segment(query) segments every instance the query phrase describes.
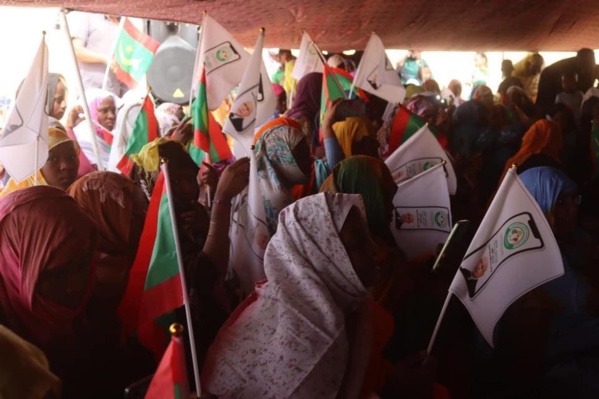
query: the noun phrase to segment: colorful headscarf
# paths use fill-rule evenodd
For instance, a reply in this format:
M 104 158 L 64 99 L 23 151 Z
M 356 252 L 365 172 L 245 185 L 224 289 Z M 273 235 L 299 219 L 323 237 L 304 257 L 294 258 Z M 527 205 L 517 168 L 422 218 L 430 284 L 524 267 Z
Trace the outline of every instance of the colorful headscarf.
M 543 154 L 561 164 L 560 155 L 563 145 L 563 138 L 561 130 L 557 123 L 542 119 L 533 124 L 523 137 L 520 149 L 513 157 L 508 160 L 504 169 L 503 177 L 514 163 L 520 165 L 526 161 L 532 154 Z
M 439 103 L 435 95 L 417 95 L 412 97 L 410 101 L 407 106 L 408 110 L 426 120 L 431 120 L 434 125 L 439 109 Z
M 90 266 L 90 272 L 87 292 L 78 309 L 71 309 L 53 302 L 41 296 L 35 289 L 41 272 L 66 265 L 75 260 L 89 255 L 91 266 L 97 240 L 97 230 L 95 224 L 70 196 L 60 189 L 47 186 L 38 186 L 23 189 L 12 193 L 0 199 L 0 283 L 0 304 L 11 329 L 19 335 L 37 345 L 42 345 L 58 338 L 74 337 L 73 322 L 82 313 L 92 288 L 94 269 Z
M 299 82 L 292 106 L 287 113 L 287 117 L 295 119 L 305 118 L 307 120 L 311 122 L 315 119 L 316 115 L 320 112 L 321 102 L 322 82 L 323 78 L 322 73 L 315 72 L 305 75 Z
M 575 193 L 577 190 L 577 185 L 561 170 L 549 167 L 535 167 L 522 172 L 519 176 L 523 183 L 537 202 L 542 211 L 547 214 L 552 212 L 560 193 Z
M 349 375 L 344 379 L 347 370 L 365 370 L 368 357 L 352 356 L 355 346 L 349 343 L 346 316 L 364 306 L 368 293 L 355 272 L 339 235 L 341 229 L 352 207 L 356 207 L 364 214 L 360 195 L 322 193 L 299 200 L 280 213 L 281 224 L 269 244 L 264 257 L 264 267 L 268 282 L 256 288 L 257 300 L 230 318 L 221 330 L 209 351 L 202 378 L 207 390 L 220 397 L 233 397 L 241 399 L 261 397 L 334 399 L 342 392 L 348 392 L 357 398 L 363 375 Z M 360 335 L 354 342 L 364 342 L 368 339 Z M 344 389 L 357 382 L 358 389 Z
M 294 157 L 292 152 L 301 142 L 307 139 L 298 128 L 288 125 L 277 125 L 265 131 L 259 138 L 254 149 L 258 178 L 262 195 L 269 232 L 271 236 L 276 232 L 279 211 L 295 201 L 292 191 L 293 186 L 304 183 L 311 177 L 303 173 Z
M 177 113 L 183 108 L 180 105 L 172 103 L 163 103 L 155 109 L 155 115 L 160 127 L 160 135 L 165 136 L 169 130 L 178 125 L 182 121 L 177 117 Z
M 385 201 L 394 197 L 397 187 L 389 170 L 385 163 L 379 159 L 368 156 L 359 155 L 348 158 L 338 164 L 331 175 L 326 179 L 321 188 L 321 192 L 327 192 L 351 194 L 360 194 L 363 199 L 369 227 L 372 234 L 381 234 L 388 229 L 391 219 L 391 214 L 387 214 L 389 210 L 385 206 Z
M 349 117 L 344 120 L 345 121 L 337 122 L 333 125 L 333 130 L 344 153 L 345 157 L 349 157 L 353 155 L 352 150 L 352 144 L 359 142 L 365 137 L 370 137 L 374 135 L 372 131 L 372 126 L 369 120 L 364 117 Z
M 78 155 L 80 151 L 78 144 L 75 141 L 71 140 L 65 132 L 58 128 L 54 127 L 49 129 L 48 134 L 48 149 L 49 151 L 59 145 L 68 142 L 72 142 Z M 35 177 L 32 176 L 17 184 L 11 177 L 9 180 L 5 188 L 0 193 L 0 198 L 12 192 L 23 188 L 30 187 L 35 185 Z M 41 171 L 38 171 L 38 185 L 45 186 L 43 185 L 48 185 Z

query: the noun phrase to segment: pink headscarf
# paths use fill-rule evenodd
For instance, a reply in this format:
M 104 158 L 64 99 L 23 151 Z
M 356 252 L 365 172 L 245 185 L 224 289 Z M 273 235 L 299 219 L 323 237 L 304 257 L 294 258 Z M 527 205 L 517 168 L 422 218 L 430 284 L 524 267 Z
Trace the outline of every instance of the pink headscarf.
M 71 309 L 55 303 L 36 292 L 36 286 L 40 275 L 43 271 L 60 267 L 85 254 L 93 252 L 96 243 L 97 235 L 95 224 L 80 208 L 75 201 L 62 190 L 48 186 L 35 186 L 16 191 L 5 196 L 0 201 L 0 304 L 11 329 L 24 338 L 38 345 L 42 345 L 55 339 L 73 336 L 73 321 L 82 312 L 92 287 L 93 277 L 93 267 L 90 273 L 87 294 L 78 309 Z
M 308 398 L 335 399 L 341 391 L 346 393 L 345 397 L 357 397 L 369 355 L 355 356 L 355 345 L 351 345 L 349 336 L 356 338 L 356 331 L 346 330 L 346 317 L 354 311 L 363 309 L 368 293 L 353 268 L 339 234 L 350 210 L 355 206 L 364 214 L 361 195 L 322 193 L 299 200 L 281 211 L 278 230 L 271 240 L 265 254 L 264 267 L 268 282 L 256 288 L 257 300 L 227 322 L 210 348 L 204 368 L 203 382 L 209 392 L 224 398 L 252 399 L 260 397 Z M 358 342 L 367 343 L 367 338 L 359 335 Z

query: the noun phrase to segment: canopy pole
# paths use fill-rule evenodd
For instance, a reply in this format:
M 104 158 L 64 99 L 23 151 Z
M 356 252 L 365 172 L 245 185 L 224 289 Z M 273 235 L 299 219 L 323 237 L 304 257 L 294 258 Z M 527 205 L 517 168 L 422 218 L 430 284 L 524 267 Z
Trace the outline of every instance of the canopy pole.
M 69 44 L 68 48 L 69 48 L 72 61 L 76 74 L 77 79 L 76 82 L 81 95 L 82 105 L 85 117 L 85 120 L 89 128 L 91 134 L 93 150 L 96 157 L 96 164 L 99 171 L 105 171 L 101 158 L 96 135 L 89 109 L 84 87 L 76 57 L 66 16 L 65 10 L 63 8 L 59 13 L 60 15 L 62 26 Z

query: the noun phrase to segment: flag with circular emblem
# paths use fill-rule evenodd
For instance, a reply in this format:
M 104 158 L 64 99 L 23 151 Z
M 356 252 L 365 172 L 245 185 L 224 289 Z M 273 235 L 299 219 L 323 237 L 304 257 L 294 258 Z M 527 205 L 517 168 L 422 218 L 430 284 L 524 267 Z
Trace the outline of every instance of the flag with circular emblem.
M 117 70 L 116 74 L 117 78 L 131 88 L 134 88 L 143 77 L 153 61 L 156 52 L 160 44 L 150 36 L 145 34 L 134 26 L 129 19 L 125 19 L 123 26 L 118 39 L 113 57 L 117 65 Z

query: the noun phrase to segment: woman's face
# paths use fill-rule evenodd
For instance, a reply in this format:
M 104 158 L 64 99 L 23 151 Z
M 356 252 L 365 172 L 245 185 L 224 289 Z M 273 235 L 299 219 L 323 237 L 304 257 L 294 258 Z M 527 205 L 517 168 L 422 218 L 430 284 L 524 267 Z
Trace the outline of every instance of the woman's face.
M 66 100 L 67 93 L 65 85 L 60 81 L 58 81 L 53 101 L 53 107 L 50 115 L 58 120 L 62 119 L 65 113 L 67 105 Z
M 87 291 L 91 275 L 90 261 L 92 252 L 90 248 L 89 251 L 80 255 L 74 256 L 71 260 L 64 264 L 51 269 L 42 271 L 38 279 L 36 289 L 41 296 L 53 302 L 71 309 L 78 309 L 81 305 Z
M 98 108 L 98 123 L 103 127 L 110 131 L 114 130 L 116 119 L 116 106 L 113 98 L 109 96 L 108 98 L 103 99 Z
M 79 166 L 79 157 L 71 140 L 60 144 L 50 150 L 49 152 L 47 161 L 41 169 L 41 172 L 48 185 L 65 190 L 76 180 Z
M 363 284 L 366 288 L 374 286 L 379 278 L 379 272 L 384 262 L 384 252 L 375 244 L 370 235 L 368 227 L 357 208 L 353 207 L 350 211 L 339 234 L 339 236 L 345 248 L 353 268 Z

